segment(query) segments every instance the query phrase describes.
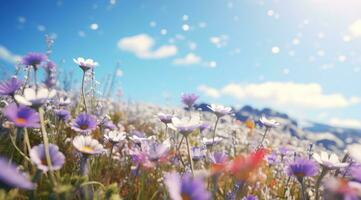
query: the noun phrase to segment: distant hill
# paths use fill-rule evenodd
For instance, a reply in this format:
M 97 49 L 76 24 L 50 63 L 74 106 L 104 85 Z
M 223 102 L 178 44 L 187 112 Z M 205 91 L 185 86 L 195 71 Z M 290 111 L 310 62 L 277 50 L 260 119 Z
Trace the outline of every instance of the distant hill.
M 346 144 L 351 143 L 357 142 L 361 140 L 361 129 L 356 129 L 335 127 L 330 125 L 308 121 L 298 121 L 290 116 L 284 113 L 279 112 L 269 108 L 258 109 L 248 105 L 238 109 L 233 108 L 234 112 L 234 117 L 238 120 L 243 122 L 249 119 L 254 120 L 258 126 L 261 126 L 259 119 L 263 114 L 267 117 L 274 118 L 280 122 L 281 122 L 281 130 L 287 132 L 293 136 L 298 138 L 307 139 L 314 142 L 319 145 L 322 145 L 329 149 L 337 149 L 339 150 L 344 148 Z M 207 106 L 210 104 L 203 103 L 195 105 L 195 109 L 207 112 L 211 111 Z

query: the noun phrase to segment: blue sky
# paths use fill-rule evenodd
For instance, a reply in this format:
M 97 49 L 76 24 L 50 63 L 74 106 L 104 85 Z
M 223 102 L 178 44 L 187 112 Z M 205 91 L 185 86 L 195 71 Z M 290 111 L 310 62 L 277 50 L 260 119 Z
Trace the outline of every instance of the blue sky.
M 66 62 L 60 66 L 62 71 L 73 71 L 78 80 L 82 73 L 71 60 L 79 56 L 92 58 L 101 64 L 96 68 L 96 77 L 103 83 L 106 76 L 113 72 L 115 64 L 119 61 L 123 74 L 118 85 L 122 88 L 126 99 L 155 103 L 179 104 L 179 97 L 182 92 L 194 92 L 200 95 L 202 101 L 239 106 L 248 104 L 260 107 L 269 106 L 299 118 L 345 126 L 361 127 L 361 78 L 361 44 L 361 2 L 357 0 L 233 0 L 191 0 L 177 1 L 155 0 L 109 0 L 105 1 L 85 0 L 74 1 L 68 0 L 37 0 L 31 1 L 11 0 L 3 1 L 0 10 L 0 21 L 2 29 L 0 33 L 0 62 L 2 68 L 12 69 L 18 57 L 30 51 L 45 51 L 44 35 L 48 34 L 56 38 L 51 59 L 58 63 L 62 58 Z

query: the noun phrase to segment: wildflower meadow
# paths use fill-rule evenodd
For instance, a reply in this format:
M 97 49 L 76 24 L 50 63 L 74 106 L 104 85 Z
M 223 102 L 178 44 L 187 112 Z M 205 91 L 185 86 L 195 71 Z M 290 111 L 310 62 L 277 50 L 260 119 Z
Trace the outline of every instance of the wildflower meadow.
M 123 74 L 119 69 L 129 67 L 125 65 L 116 66 L 115 71 L 105 78 L 97 75 L 100 70 L 114 70 L 105 64 L 99 55 L 109 54 L 98 49 L 82 48 L 83 54 L 91 56 L 74 55 L 65 62 L 56 58 L 62 54 L 54 48 L 58 43 L 47 34 L 44 47 L 25 48 L 27 53 L 17 57 L 18 61 L 6 66 L 7 72 L 0 79 L 0 200 L 34 200 L 38 199 L 85 200 L 283 200 L 361 200 L 361 142 L 356 139 L 337 140 L 331 132 L 327 134 L 331 141 L 315 142 L 316 135 L 298 128 L 301 123 L 271 109 L 257 110 L 247 107 L 239 110 L 237 105 L 219 101 L 222 95 L 233 95 L 240 99 L 251 96 L 266 103 L 272 102 L 267 97 L 277 97 L 275 105 L 290 105 L 296 107 L 300 104 L 326 108 L 333 107 L 329 100 L 334 98 L 339 108 L 360 102 L 356 96 L 348 100 L 339 94 L 325 96 L 318 84 L 311 84 L 305 90 L 295 83 L 289 83 L 280 90 L 270 88 L 280 88 L 282 84 L 269 82 L 261 86 L 257 83 L 246 86 L 233 83 L 219 90 L 203 85 L 198 90 L 184 89 L 175 95 L 175 103 L 157 103 L 133 100 L 123 97 L 138 94 L 136 89 L 146 86 L 151 92 L 153 87 L 166 87 L 175 83 L 160 72 L 157 79 L 162 86 L 155 84 L 151 75 L 123 91 L 117 79 Z M 140 41 L 142 48 L 120 40 L 118 44 L 123 50 L 129 48 L 140 59 L 145 59 L 156 65 L 156 59 L 162 58 L 164 52 L 176 52 L 171 45 L 186 40 L 181 35 L 175 36 L 169 45 L 153 49 L 154 40 L 145 34 L 131 37 Z M 183 15 L 182 32 L 196 31 L 188 15 Z M 223 35 L 209 40 L 220 49 L 227 45 L 228 37 Z M 188 53 L 188 62 L 201 63 L 206 61 Z M 229 79 L 220 72 L 209 82 Z M 282 14 L 277 18 L 274 10 L 265 13 L 274 20 L 282 20 Z M 124 74 L 123 86 L 136 74 Z M 288 48 L 272 47 L 272 54 L 277 54 Z M 224 6 L 231 10 L 236 2 L 230 1 Z M 216 68 L 216 61 L 207 62 L 207 67 Z M 150 27 L 165 26 L 161 23 L 151 22 Z M 196 45 L 188 42 L 189 48 L 196 52 Z M 175 87 L 179 87 L 194 80 L 190 78 Z M 97 30 L 101 25 L 91 24 L 90 29 Z M 78 44 L 65 44 L 67 50 Z M 182 64 L 186 61 L 175 60 L 174 65 Z M 162 36 L 168 34 L 167 29 L 161 29 Z M 204 91 L 215 98 L 205 98 Z M 240 14 L 230 19 L 234 20 L 242 18 Z M 248 81 L 246 69 L 242 76 Z M 255 70 L 262 71 L 263 66 L 259 65 Z M 200 80 L 204 74 L 195 73 Z M 263 0 L 257 4 L 268 6 Z M 290 88 L 290 97 L 284 92 Z M 164 6 L 162 11 L 167 12 L 168 7 Z M 207 25 L 199 23 L 199 29 Z M 148 4 L 144 4 L 142 9 L 146 9 Z M 302 27 L 308 24 L 303 20 Z M 92 9 L 100 7 L 97 3 Z M 232 56 L 238 54 L 231 50 Z M 248 52 L 242 49 L 240 54 Z M 113 0 L 111 6 L 118 2 Z M 108 34 L 104 31 L 98 34 Z

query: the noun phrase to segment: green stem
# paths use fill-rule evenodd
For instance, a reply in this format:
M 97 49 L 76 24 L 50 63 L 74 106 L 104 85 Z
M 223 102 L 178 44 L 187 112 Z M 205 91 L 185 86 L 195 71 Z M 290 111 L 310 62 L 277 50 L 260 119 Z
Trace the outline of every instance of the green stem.
M 318 178 L 316 183 L 315 188 L 316 195 L 315 200 L 319 200 L 319 190 L 322 179 L 324 178 L 328 171 L 327 168 L 323 167 L 320 175 Z
M 217 126 L 219 121 L 220 117 L 217 116 L 217 118 L 214 126 L 213 133 L 213 137 L 212 144 L 210 148 L 210 152 L 212 152 L 212 151 L 214 144 L 216 133 Z
M 114 145 L 112 142 L 109 156 L 110 162 L 110 166 L 112 166 L 112 162 L 113 162 L 112 156 Z
M 10 139 L 14 147 L 25 159 L 31 163 L 31 162 L 30 158 L 26 155 L 18 148 L 14 139 L 10 134 Z
M 81 89 L 83 101 L 84 107 L 86 114 L 88 112 L 87 107 L 85 96 L 84 87 L 84 85 L 86 73 L 84 70 L 82 81 Z
M 187 145 L 188 159 L 189 161 L 192 174 L 194 177 L 194 174 L 193 163 L 191 155 L 191 151 L 189 143 L 188 136 L 185 136 L 186 144 Z
M 306 192 L 305 194 L 306 190 L 305 185 L 304 186 L 304 181 L 302 180 L 300 181 L 301 187 L 301 198 L 302 200 L 306 200 Z
M 263 146 L 263 143 L 267 134 L 268 133 L 270 128 L 266 128 L 265 132 L 262 138 L 260 143 L 259 144 L 257 148 L 258 149 Z
M 34 72 L 34 79 L 35 91 L 37 92 L 38 91 L 37 76 L 37 67 L 35 66 L 33 66 Z
M 30 154 L 31 146 L 30 142 L 27 128 L 24 128 L 24 140 L 28 150 L 29 155 Z
M 51 160 L 49 150 L 49 144 L 48 137 L 45 126 L 44 119 L 44 112 L 42 108 L 40 107 L 38 110 L 40 119 L 41 129 L 42 134 L 43 138 L 44 145 L 45 151 L 45 155 L 47 163 L 49 170 L 49 172 L 50 178 L 53 184 L 56 185 L 55 177 L 54 177 Z

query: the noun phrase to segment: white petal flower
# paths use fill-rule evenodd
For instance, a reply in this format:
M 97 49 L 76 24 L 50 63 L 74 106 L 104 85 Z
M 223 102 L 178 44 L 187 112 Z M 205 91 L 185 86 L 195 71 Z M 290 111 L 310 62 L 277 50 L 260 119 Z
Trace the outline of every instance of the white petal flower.
M 329 155 L 327 152 L 323 151 L 322 150 L 320 154 L 316 153 L 313 154 L 313 158 L 322 166 L 328 169 L 336 169 L 345 167 L 349 165 L 348 163 L 344 163 L 340 162 L 340 161 L 337 155 L 333 153 Z
M 272 128 L 280 125 L 280 123 L 272 119 L 268 119 L 264 116 L 263 115 L 260 119 L 260 122 L 265 126 L 268 128 Z
M 213 143 L 213 138 L 208 138 L 210 139 L 206 138 L 203 138 L 202 141 L 203 144 L 207 146 L 212 145 Z M 216 144 L 222 141 L 223 139 L 219 137 L 215 137 L 214 139 L 214 143 Z
M 119 143 L 121 141 L 125 140 L 126 136 L 126 132 L 119 132 L 121 131 L 113 130 L 115 131 L 110 131 L 103 136 L 110 142 L 113 143 Z
M 222 105 L 211 104 L 211 105 L 207 107 L 212 110 L 216 115 L 217 117 L 221 117 L 225 115 L 227 115 L 231 113 L 232 109 L 231 107 L 227 107 Z
M 16 101 L 20 104 L 28 106 L 38 107 L 44 104 L 48 99 L 53 98 L 56 94 L 56 90 L 50 90 L 50 91 L 46 88 L 38 88 L 37 92 L 35 89 L 31 88 L 27 88 L 24 90 L 24 94 L 23 96 L 19 95 L 15 95 L 14 97 Z
M 172 124 L 169 125 L 170 128 L 177 131 L 182 134 L 186 136 L 191 133 L 198 128 L 199 128 L 202 123 L 198 117 L 192 117 L 191 119 L 187 118 L 184 118 L 180 119 L 176 117 L 173 117 L 172 120 Z
M 352 158 L 356 161 L 359 162 L 361 162 L 361 144 L 351 144 L 353 145 L 349 145 L 347 149 L 350 156 Z
M 91 136 L 87 136 L 79 135 L 81 136 L 76 136 L 73 140 L 73 146 L 80 152 L 84 154 L 92 155 L 95 154 L 99 154 L 105 151 L 103 147 L 99 142 L 98 140 L 92 139 L 92 137 Z
M 95 63 L 93 59 L 87 59 L 85 60 L 84 58 L 80 57 L 76 58 L 78 59 L 73 59 L 74 62 L 81 68 L 85 71 L 86 71 L 96 66 L 98 66 L 98 64 L 96 61 Z

